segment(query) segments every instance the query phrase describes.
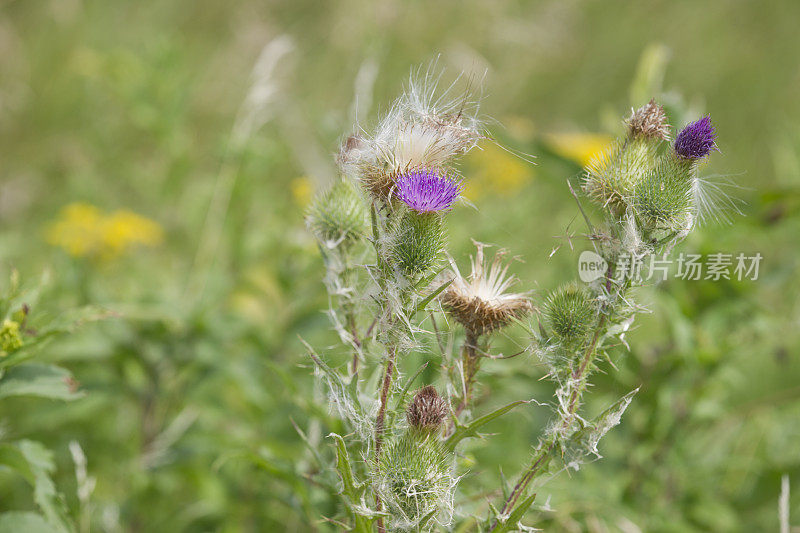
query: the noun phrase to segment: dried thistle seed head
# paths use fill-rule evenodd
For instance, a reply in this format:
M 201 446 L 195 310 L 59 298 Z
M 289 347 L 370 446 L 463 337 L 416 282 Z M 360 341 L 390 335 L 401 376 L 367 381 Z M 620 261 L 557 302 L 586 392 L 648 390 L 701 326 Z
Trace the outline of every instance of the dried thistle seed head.
M 471 273 L 466 278 L 462 276 L 456 265 L 452 264 L 454 280 L 441 295 L 439 299 L 445 310 L 468 331 L 478 336 L 492 332 L 507 325 L 514 319 L 526 315 L 532 309 L 530 300 L 523 294 L 507 292 L 508 288 L 516 282 L 516 278 L 507 274 L 508 266 L 502 263 L 504 252 L 499 250 L 490 264 L 484 259 L 484 244 L 475 242 L 477 249 L 476 253 L 471 259 Z
M 13 320 L 5 319 L 0 330 L 0 357 L 5 356 L 21 348 L 24 344 L 20 329 L 20 324 Z
M 380 459 L 380 463 L 374 474 L 374 487 L 390 514 L 390 526 L 398 530 L 414 529 L 424 517 L 432 513 L 449 509 L 452 505 L 453 489 L 456 481 L 451 472 L 451 459 L 439 441 L 428 434 L 409 432 L 388 444 Z
M 660 230 L 677 232 L 681 233 L 690 229 L 694 219 L 694 177 L 695 169 L 690 160 L 682 159 L 668 154 L 660 160 L 658 165 L 636 186 L 632 202 L 633 210 L 640 225 L 645 232 L 650 233 Z
M 338 181 L 328 190 L 318 195 L 310 206 L 306 214 L 306 222 L 309 229 L 319 240 L 329 247 L 333 247 L 338 245 L 349 246 L 361 239 L 367 228 L 368 214 L 366 206 L 359 192 L 350 180 L 345 179 Z
M 656 103 L 652 98 L 649 103 L 632 112 L 631 116 L 627 120 L 627 125 L 632 136 L 648 138 L 660 140 L 669 140 L 670 130 L 666 115 L 662 106 Z
M 440 259 L 444 248 L 445 240 L 443 218 L 437 213 L 420 213 L 407 209 L 397 216 L 393 224 L 389 238 L 388 253 L 388 261 L 406 275 L 415 275 L 426 271 L 434 266 Z
M 449 210 L 457 199 L 463 187 L 460 180 L 448 176 L 446 172 L 434 169 L 420 169 L 406 171 L 395 178 L 394 196 L 408 206 L 408 208 L 418 213 L 429 213 Z
M 597 313 L 597 309 L 594 301 L 586 288 L 575 283 L 569 283 L 552 292 L 545 303 L 543 313 L 546 325 L 559 341 L 570 346 L 583 341 L 595 322 Z
M 426 386 L 416 392 L 406 411 L 406 418 L 410 426 L 419 430 L 434 431 L 438 430 L 442 423 L 449 413 L 449 406 L 446 400 L 441 397 L 433 386 Z
M 678 135 L 676 139 L 674 148 L 677 155 L 682 158 L 692 160 L 697 160 L 706 157 L 716 146 L 715 138 L 716 134 L 709 115 L 687 125 Z
M 447 164 L 455 157 L 467 152 L 476 145 L 480 136 L 473 129 L 462 126 L 460 117 L 435 115 L 427 117 L 415 117 L 414 122 L 398 123 L 396 135 L 389 137 L 389 144 L 384 150 L 385 159 L 391 168 L 397 171 L 407 168 L 423 166 L 442 166 Z
M 657 142 L 650 138 L 639 137 L 625 139 L 616 141 L 610 150 L 596 157 L 587 165 L 583 183 L 583 188 L 587 195 L 600 206 L 611 211 L 614 216 L 621 217 L 627 212 L 628 201 L 637 183 L 655 164 L 657 157 Z
M 483 138 L 480 121 L 476 117 L 478 105 L 470 101 L 469 93 L 460 92 L 451 99 L 447 91 L 438 95 L 434 95 L 440 77 L 430 69 L 421 75 L 413 76 L 405 92 L 397 99 L 389 112 L 381 121 L 374 133 L 354 136 L 347 139 L 340 150 L 338 161 L 343 173 L 357 178 L 363 182 L 368 191 L 380 200 L 385 200 L 389 195 L 392 177 L 415 168 L 442 168 L 450 166 L 455 158 L 469 151 Z

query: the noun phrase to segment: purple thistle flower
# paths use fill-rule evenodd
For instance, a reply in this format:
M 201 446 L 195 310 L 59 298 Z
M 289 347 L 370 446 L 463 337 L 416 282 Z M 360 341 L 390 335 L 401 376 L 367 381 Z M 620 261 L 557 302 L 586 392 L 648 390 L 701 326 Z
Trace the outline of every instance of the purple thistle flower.
M 715 138 L 716 134 L 712 124 L 709 115 L 687 125 L 683 129 L 678 135 L 675 142 L 675 152 L 680 156 L 687 159 L 699 159 L 708 155 L 712 150 L 716 148 Z
M 459 196 L 463 188 L 461 181 L 450 177 L 446 174 L 433 169 L 409 170 L 399 175 L 395 180 L 395 196 L 415 212 L 422 213 L 438 212 L 450 209 L 452 205 Z

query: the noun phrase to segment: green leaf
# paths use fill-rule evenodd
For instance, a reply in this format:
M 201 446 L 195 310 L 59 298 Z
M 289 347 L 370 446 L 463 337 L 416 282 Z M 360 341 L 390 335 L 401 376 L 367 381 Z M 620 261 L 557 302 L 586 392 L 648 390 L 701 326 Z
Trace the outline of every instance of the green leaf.
M 51 476 L 55 469 L 52 452 L 40 443 L 27 440 L 17 441 L 17 442 L 0 445 L 0 463 L 10 467 L 22 475 L 34 487 L 34 500 L 42 511 L 48 523 L 59 533 L 70 533 L 74 530 L 68 517 L 66 506 L 62 496 L 56 489 Z
M 591 421 L 569 436 L 566 445 L 573 449 L 582 453 L 592 453 L 597 454 L 597 445 L 600 439 L 611 429 L 619 424 L 621 417 L 631 402 L 633 398 L 638 392 L 639 387 L 624 396 L 610 406 Z
M 0 380 L 0 399 L 12 396 L 35 396 L 54 399 L 69 400 L 80 398 L 83 394 L 75 391 L 71 374 L 66 370 L 56 366 L 50 365 L 27 363 L 8 369 L 6 374 Z
M 520 405 L 530 403 L 530 400 L 519 400 L 506 405 L 488 414 L 473 420 L 469 425 L 456 425 L 456 429 L 452 435 L 445 441 L 445 446 L 452 451 L 458 443 L 462 440 L 469 437 L 477 436 L 477 430 L 488 423 L 510 411 Z
M 343 438 L 339 434 L 332 433 L 327 436 L 332 437 L 336 440 L 337 470 L 343 483 L 343 493 L 347 498 L 354 516 L 355 525 L 353 530 L 365 533 L 371 531 L 372 520 L 362 514 L 355 507 L 361 503 L 363 493 L 365 488 L 364 484 L 357 485 L 351 467 L 349 455 Z
M 361 489 L 357 487 L 350 463 L 349 456 L 344 440 L 339 434 L 332 433 L 327 436 L 334 438 L 336 442 L 337 468 L 343 484 L 343 491 L 353 502 L 359 499 Z
M 450 280 L 444 283 L 420 302 L 416 307 L 415 312 L 418 312 L 424 310 L 428 303 L 429 303 L 448 287 L 449 285 L 453 283 L 454 279 L 450 279 Z
M 434 269 L 429 275 L 423 277 L 413 285 L 415 290 L 420 290 L 428 286 L 446 267 L 442 266 Z
M 508 515 L 507 518 L 497 517 L 494 527 L 489 529 L 493 533 L 503 533 L 511 531 L 517 531 L 521 529 L 520 521 L 535 500 L 536 494 L 534 494 L 518 502 L 517 504 Z
M 0 515 L 0 533 L 58 533 L 58 530 L 52 527 L 41 515 L 31 512 L 7 512 Z

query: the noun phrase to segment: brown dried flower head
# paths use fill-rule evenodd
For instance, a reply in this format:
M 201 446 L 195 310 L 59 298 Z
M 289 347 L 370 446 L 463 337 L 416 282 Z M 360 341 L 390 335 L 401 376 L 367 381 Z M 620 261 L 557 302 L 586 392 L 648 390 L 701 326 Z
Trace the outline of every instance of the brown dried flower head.
M 630 131 L 633 136 L 653 138 L 654 139 L 669 140 L 670 136 L 670 127 L 667 121 L 666 115 L 662 106 L 656 103 L 652 98 L 649 103 L 632 112 L 631 116 L 627 120 L 627 124 Z
M 447 401 L 441 397 L 433 386 L 426 386 L 416 392 L 406 411 L 406 417 L 409 424 L 412 428 L 433 431 L 437 430 L 449 412 L 449 407 Z
M 532 308 L 529 298 L 522 294 L 505 292 L 516 281 L 515 277 L 507 275 L 508 266 L 502 264 L 504 251 L 498 251 L 490 265 L 485 261 L 483 250 L 486 245 L 476 242 L 477 251 L 471 260 L 471 274 L 466 278 L 461 275 L 457 267 L 453 264 L 455 279 L 441 295 L 440 300 L 445 310 L 457 321 L 464 326 L 468 333 L 478 336 L 494 331 L 507 325 L 514 319 L 526 315 Z

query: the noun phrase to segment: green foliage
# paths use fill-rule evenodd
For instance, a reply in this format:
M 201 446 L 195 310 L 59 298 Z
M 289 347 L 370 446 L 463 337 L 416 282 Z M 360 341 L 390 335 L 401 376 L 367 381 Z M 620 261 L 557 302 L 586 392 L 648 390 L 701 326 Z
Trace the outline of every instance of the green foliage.
M 80 384 L 72 401 L 8 394 L 0 402 L 3 450 L 27 438 L 53 451 L 51 478 L 81 531 L 333 531 L 353 517 L 341 501 L 331 431 L 346 437 L 354 478 L 367 480 L 367 443 L 355 441 L 317 386 L 298 334 L 318 348 L 334 346 L 341 337 L 321 312 L 328 304 L 316 245 L 303 229 L 304 189 L 324 189 L 335 181 L 328 157 L 356 119 L 367 128 L 385 108 L 412 66 L 438 54 L 449 75 L 466 66 L 485 78 L 484 107 L 490 136 L 514 152 L 537 156 L 530 172 L 512 182 L 514 157 L 488 160 L 490 149 L 463 158 L 467 200 L 477 208 L 458 208 L 446 216 L 450 254 L 460 263 L 472 249 L 469 238 L 501 245 L 526 259 L 511 268 L 529 289 L 550 288 L 574 278 L 578 252 L 589 247 L 564 178 L 582 174 L 579 163 L 547 151 L 546 133 L 581 131 L 620 135 L 622 113 L 656 96 L 677 128 L 708 110 L 719 122 L 721 155 L 698 170 L 700 175 L 733 174 L 746 205 L 733 226 L 706 225 L 682 242 L 674 253 L 762 252 L 762 272 L 758 282 L 680 280 L 640 289 L 637 298 L 653 311 L 625 333 L 630 352 L 610 338 L 601 372 L 595 372 L 583 413 L 588 422 L 626 392 L 642 386 L 620 425 L 598 447 L 605 459 L 556 476 L 514 509 L 520 522 L 548 531 L 776 531 L 780 476 L 789 475 L 791 526 L 798 523 L 798 421 L 797 234 L 800 229 L 800 103 L 795 94 L 797 2 L 652 5 L 617 1 L 576 5 L 553 1 L 491 4 L 474 0 L 375 12 L 353 3 L 179 1 L 142 3 L 132 10 L 119 2 L 11 2 L 0 16 L 0 136 L 3 148 L 0 247 L 4 268 L 16 267 L 24 279 L 49 278 L 0 301 L 0 318 L 18 322 L 24 345 L 0 360 L 4 381 L 29 364 L 46 367 L 29 385 L 43 381 L 46 396 L 65 396 L 70 388 L 56 380 L 64 369 Z M 548 409 L 521 406 L 481 429 L 493 438 L 462 440 L 456 451 L 460 493 L 453 531 L 476 530 L 475 516 L 485 516 L 517 470 L 548 423 Z M 164 245 L 99 264 L 51 247 L 43 236 L 58 210 L 70 202 L 87 202 L 107 210 L 131 209 L 159 222 L 166 232 Z M 529 333 L 519 324 L 493 339 L 490 352 L 509 359 L 484 359 L 471 420 L 522 398 L 551 399 L 557 385 L 543 378 L 549 371 L 513 340 Z M 417 314 L 425 330 L 439 329 L 440 336 L 415 336 L 416 348 L 401 355 L 391 406 L 402 405 L 398 391 L 427 362 L 413 385 L 436 382 L 439 368 L 451 364 L 444 318 L 433 299 Z M 36 503 L 26 477 L 4 466 L 0 471 L 0 531 L 56 531 Z M 384 353 L 368 341 L 359 356 L 355 398 L 376 393 Z M 96 488 L 80 496 L 67 445 L 72 438 L 81 443 Z M 280 34 L 289 35 L 285 55 L 264 54 L 259 72 L 251 72 L 264 44 Z M 335 372 L 351 367 L 353 348 L 320 350 Z M 376 317 L 358 315 L 361 333 Z M 219 243 L 199 255 L 199 242 Z M 587 214 L 595 216 L 600 206 L 586 202 Z M 21 314 L 23 302 L 31 307 L 26 325 Z

